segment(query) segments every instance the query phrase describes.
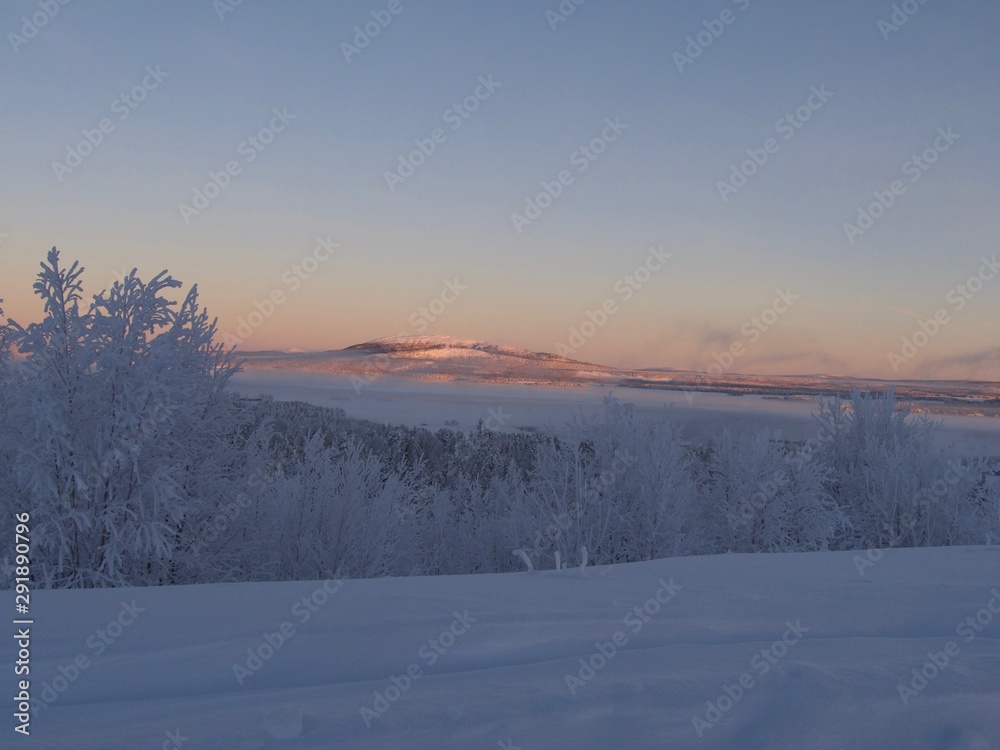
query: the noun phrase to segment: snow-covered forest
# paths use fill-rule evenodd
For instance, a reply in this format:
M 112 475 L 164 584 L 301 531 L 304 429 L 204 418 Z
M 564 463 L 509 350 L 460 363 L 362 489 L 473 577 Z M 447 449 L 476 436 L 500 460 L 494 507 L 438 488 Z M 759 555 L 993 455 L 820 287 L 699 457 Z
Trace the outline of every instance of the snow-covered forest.
M 53 248 L 34 288 L 44 304 L 44 320 L 24 327 L 13 321 L 0 328 L 2 383 L 0 390 L 0 533 L 12 538 L 15 513 L 30 512 L 34 527 L 33 562 L 36 585 L 55 588 L 478 573 L 584 566 L 713 553 L 833 550 L 981 544 L 1000 536 L 1000 498 L 994 457 L 957 458 L 935 445 L 936 422 L 907 414 L 890 391 L 824 402 L 816 415 L 816 436 L 804 444 L 787 442 L 765 431 L 749 438 L 722 433 L 708 443 L 690 443 L 666 413 L 655 422 L 637 417 L 628 404 L 608 398 L 601 418 L 576 420 L 572 438 L 475 430 L 470 434 L 383 425 L 347 417 L 343 411 L 296 403 L 239 399 L 225 390 L 228 379 L 239 369 L 237 354 L 218 343 L 216 324 L 199 304 L 196 286 L 178 297 L 182 284 L 164 272 L 145 282 L 134 272 L 88 301 L 79 264 L 66 265 Z M 9 556 L 2 563 L 8 586 L 14 570 Z

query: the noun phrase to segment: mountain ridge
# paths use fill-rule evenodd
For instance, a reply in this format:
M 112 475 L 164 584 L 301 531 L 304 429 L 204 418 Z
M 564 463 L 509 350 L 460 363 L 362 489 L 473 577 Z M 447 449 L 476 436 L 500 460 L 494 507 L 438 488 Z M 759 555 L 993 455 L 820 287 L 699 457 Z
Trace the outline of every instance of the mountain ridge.
M 428 381 L 461 381 L 485 383 L 577 387 L 600 386 L 696 392 L 711 392 L 781 398 L 845 396 L 855 389 L 884 390 L 893 386 L 901 399 L 912 400 L 916 411 L 922 408 L 916 404 L 948 404 L 952 413 L 1000 413 L 1000 384 L 971 381 L 892 381 L 821 374 L 792 376 L 765 376 L 721 371 L 713 373 L 662 367 L 639 369 L 620 368 L 576 360 L 559 355 L 478 340 L 439 335 L 385 336 L 336 350 L 309 352 L 248 351 L 240 353 L 247 369 L 299 370 L 366 377 L 398 377 Z
M 527 359 L 558 360 L 568 362 L 578 361 L 563 356 L 546 352 L 539 352 L 521 348 L 472 339 L 464 339 L 450 336 L 435 335 L 431 336 L 404 336 L 382 337 L 346 347 L 341 351 L 362 351 L 372 353 L 380 353 L 432 351 L 447 349 L 472 350 Z

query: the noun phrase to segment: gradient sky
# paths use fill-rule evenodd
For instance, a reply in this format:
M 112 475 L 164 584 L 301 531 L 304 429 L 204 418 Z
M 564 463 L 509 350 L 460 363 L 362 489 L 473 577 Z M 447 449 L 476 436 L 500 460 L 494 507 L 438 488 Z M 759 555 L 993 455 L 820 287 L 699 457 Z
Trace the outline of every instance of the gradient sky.
M 73 0 L 48 18 L 39 0 L 7 0 L 0 9 L 0 171 L 0 294 L 7 314 L 23 323 L 39 318 L 40 306 L 30 290 L 39 263 L 52 245 L 87 268 L 88 289 L 95 292 L 135 265 L 145 277 L 166 268 L 187 284 L 196 283 L 224 332 L 234 332 L 277 289 L 284 300 L 243 342 L 243 348 L 335 349 L 380 336 L 414 333 L 447 334 L 548 351 L 570 344 L 577 359 L 626 366 L 708 369 L 732 343 L 744 346 L 726 370 L 762 373 L 827 373 L 903 378 L 942 377 L 1000 380 L 1000 273 L 958 309 L 955 290 L 1000 250 L 1000 46 L 1000 6 L 994 0 L 903 2 L 916 12 L 894 31 L 878 28 L 894 11 L 889 1 L 584 2 L 560 22 L 558 0 L 491 3 L 402 0 L 387 25 L 348 61 L 342 46 L 391 2 L 245 1 L 219 16 L 234 0 L 143 3 Z M 574 178 L 538 219 L 518 232 L 511 217 L 564 169 Z M 896 179 L 906 190 L 853 244 L 843 228 Z M 178 207 L 234 160 L 241 170 L 202 212 L 185 220 Z M 384 176 L 438 127 L 444 139 L 413 175 L 391 189 Z M 778 150 L 725 201 L 717 184 L 772 137 Z M 646 260 L 653 245 L 673 256 L 626 300 L 616 284 Z M 53 167 L 106 117 L 113 126 L 93 152 L 69 173 Z M 582 173 L 573 152 L 601 135 L 608 117 L 628 126 Z M 787 140 L 775 123 L 808 102 L 812 86 L 833 93 Z M 674 56 L 725 11 L 730 22 L 681 72 Z M 456 130 L 446 111 L 475 92 L 481 75 L 500 84 Z M 313 254 L 319 236 L 340 246 L 294 289 L 287 273 Z M 275 107 L 295 116 L 260 152 L 241 144 L 271 123 Z M 912 161 L 949 128 L 958 136 L 914 182 Z M 799 298 L 755 335 L 753 319 L 771 306 L 780 288 Z M 167 75 L 132 110 L 121 98 L 158 68 Z M 916 334 L 918 344 L 894 371 L 887 356 Z M 598 328 L 587 320 L 609 298 L 617 310 Z M 466 287 L 449 305 L 437 302 L 447 279 Z M 932 337 L 919 332 L 939 310 L 948 316 Z M 47 22 L 33 37 L 32 15 Z M 590 333 L 571 343 L 571 327 Z

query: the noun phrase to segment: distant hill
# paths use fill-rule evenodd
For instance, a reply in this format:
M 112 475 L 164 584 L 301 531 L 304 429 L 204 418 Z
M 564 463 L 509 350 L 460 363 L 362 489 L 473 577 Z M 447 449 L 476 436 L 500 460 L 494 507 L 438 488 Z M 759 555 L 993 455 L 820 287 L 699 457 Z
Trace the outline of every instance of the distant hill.
M 246 360 L 246 368 L 295 369 L 333 373 L 383 376 L 390 375 L 429 380 L 459 379 L 492 382 L 551 384 L 568 386 L 611 381 L 621 373 L 613 368 L 578 361 L 553 354 L 474 340 L 443 336 L 399 336 L 380 338 L 332 351 L 309 353 L 300 353 L 269 351 L 240 353 Z
M 370 353 L 390 353 L 403 355 L 426 356 L 434 357 L 433 352 L 440 352 L 443 358 L 459 357 L 477 352 L 506 357 L 512 357 L 530 360 L 560 361 L 569 363 L 575 361 L 558 355 L 479 341 L 438 335 L 440 336 L 408 336 L 384 337 L 348 347 L 342 351 L 356 351 Z
M 969 381 L 889 381 L 826 375 L 770 376 L 722 372 L 714 374 L 663 367 L 631 370 L 584 362 L 553 354 L 469 339 L 436 335 L 382 337 L 337 350 L 318 352 L 289 352 L 273 351 L 241 352 L 247 369 L 303 370 L 336 374 L 406 377 L 421 380 L 461 380 L 490 383 L 511 383 L 578 387 L 597 385 L 689 391 L 723 392 L 738 395 L 751 394 L 778 397 L 812 397 L 824 395 L 845 395 L 855 388 L 884 389 L 894 385 L 902 399 L 939 405 L 932 410 L 941 412 L 940 404 L 947 402 L 951 413 L 1000 413 L 1000 384 Z

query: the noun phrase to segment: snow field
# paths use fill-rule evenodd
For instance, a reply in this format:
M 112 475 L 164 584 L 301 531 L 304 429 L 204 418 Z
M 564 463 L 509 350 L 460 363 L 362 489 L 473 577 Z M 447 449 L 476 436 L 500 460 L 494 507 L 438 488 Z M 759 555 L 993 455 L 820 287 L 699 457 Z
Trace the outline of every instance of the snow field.
M 29 747 L 87 750 L 165 746 L 180 736 L 185 750 L 201 748 L 629 748 L 997 748 L 1000 735 L 1000 547 L 886 550 L 874 563 L 859 552 L 703 556 L 594 568 L 492 575 L 37 592 L 33 679 L 36 697 L 82 654 L 92 662 L 33 721 Z M 98 654 L 92 646 L 123 610 L 123 602 L 141 612 Z

